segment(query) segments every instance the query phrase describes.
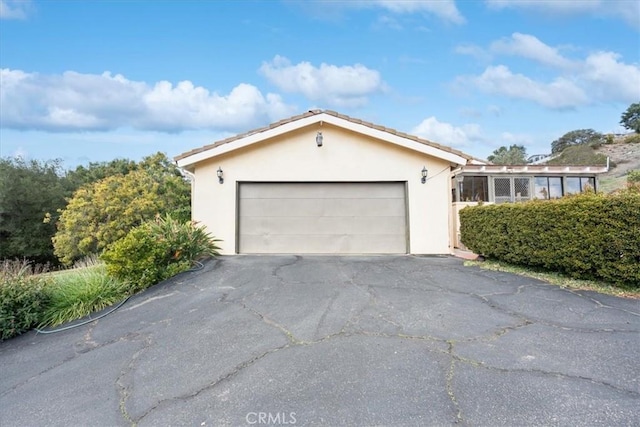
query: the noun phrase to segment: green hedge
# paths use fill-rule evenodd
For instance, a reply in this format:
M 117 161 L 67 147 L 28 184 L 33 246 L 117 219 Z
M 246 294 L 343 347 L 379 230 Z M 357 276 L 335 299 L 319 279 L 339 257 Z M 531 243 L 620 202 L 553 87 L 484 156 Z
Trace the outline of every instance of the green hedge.
M 556 200 L 537 200 L 525 203 L 491 205 L 468 207 L 460 211 L 461 240 L 470 250 L 482 255 L 515 264 L 544 268 L 565 273 L 577 278 L 597 278 L 614 284 L 640 287 L 640 193 L 631 191 L 608 195 L 587 193 Z

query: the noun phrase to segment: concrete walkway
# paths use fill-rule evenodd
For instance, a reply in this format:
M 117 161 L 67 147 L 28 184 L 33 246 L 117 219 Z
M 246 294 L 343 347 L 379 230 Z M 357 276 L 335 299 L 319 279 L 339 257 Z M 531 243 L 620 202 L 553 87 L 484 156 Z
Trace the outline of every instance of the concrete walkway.
M 183 274 L 131 299 L 118 311 L 89 325 L 53 335 L 27 334 L 0 344 L 0 426 L 134 425 L 147 426 L 287 425 L 565 425 L 569 426 L 636 425 L 640 416 L 640 302 L 586 292 L 569 291 L 528 278 L 463 266 L 461 260 L 451 257 L 268 257 L 236 256 L 211 261 L 200 271 Z

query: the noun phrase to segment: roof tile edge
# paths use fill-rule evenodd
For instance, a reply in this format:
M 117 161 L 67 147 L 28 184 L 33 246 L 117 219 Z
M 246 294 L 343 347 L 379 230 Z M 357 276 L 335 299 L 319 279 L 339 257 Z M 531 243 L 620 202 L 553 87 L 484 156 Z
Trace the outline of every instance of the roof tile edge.
M 364 120 L 351 117 L 332 110 L 327 110 L 313 109 L 297 115 L 274 122 L 262 127 L 232 136 L 226 138 L 180 154 L 174 157 L 174 161 L 178 161 L 186 158 L 212 149 L 225 144 L 256 134 L 268 131 L 283 125 L 315 115 L 326 114 L 360 125 L 418 142 L 449 153 L 457 155 L 464 158 L 468 161 L 473 159 L 473 157 L 459 150 L 424 139 L 420 137 L 372 123 Z

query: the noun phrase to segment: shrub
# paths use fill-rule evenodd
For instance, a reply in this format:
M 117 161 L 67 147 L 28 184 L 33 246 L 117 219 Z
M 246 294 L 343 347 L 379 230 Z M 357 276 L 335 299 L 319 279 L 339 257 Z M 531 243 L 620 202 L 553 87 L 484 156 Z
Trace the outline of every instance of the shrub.
M 640 143 L 640 134 L 630 134 L 626 136 L 624 138 L 624 143 Z
M 545 268 L 581 278 L 597 278 L 614 284 L 640 287 L 640 196 L 639 192 L 623 191 L 612 195 L 587 193 L 556 200 L 536 200 L 525 203 L 493 205 L 478 207 L 467 207 L 460 212 L 462 242 L 474 252 L 515 264 Z
M 3 261 L 0 265 L 0 341 L 8 339 L 29 330 L 36 325 L 40 323 L 49 301 L 47 289 L 50 283 L 46 276 L 35 275 L 32 266 L 26 262 L 14 261 Z
M 168 278 L 191 267 L 194 261 L 206 256 L 218 256 L 217 240 L 212 237 L 203 229 L 190 222 L 182 223 L 170 217 L 157 217 L 155 221 L 145 223 L 133 229 L 122 239 L 118 241 L 102 255 L 102 259 L 106 262 L 108 273 L 121 280 L 128 282 L 131 287 L 132 291 L 139 291 Z
M 53 283 L 48 287 L 49 303 L 42 317 L 40 326 L 54 326 L 86 316 L 93 312 L 101 310 L 127 297 L 128 291 L 122 283 L 108 275 L 104 263 L 100 264 L 95 261 L 90 261 L 83 266 L 55 273 L 51 276 Z
M 84 185 L 75 191 L 65 208 L 59 211 L 60 215 L 57 225 L 57 232 L 53 238 L 54 252 L 63 264 L 70 265 L 76 260 L 86 255 L 99 253 L 124 236 L 134 227 L 151 220 L 158 214 L 173 214 L 187 220 L 190 216 L 190 186 L 177 169 L 162 153 L 144 160 L 139 168 L 123 175 L 111 175 L 101 180 Z M 142 166 L 148 162 L 152 162 L 150 166 Z

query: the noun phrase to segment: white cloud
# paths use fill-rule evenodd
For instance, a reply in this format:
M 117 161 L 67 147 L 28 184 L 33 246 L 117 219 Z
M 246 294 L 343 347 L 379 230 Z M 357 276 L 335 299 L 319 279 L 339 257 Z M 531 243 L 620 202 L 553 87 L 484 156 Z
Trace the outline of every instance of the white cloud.
M 0 0 L 0 19 L 27 19 L 28 12 L 31 8 L 31 0 Z
M 403 30 L 402 25 L 397 21 L 399 20 L 389 16 L 383 15 L 379 16 L 375 23 L 372 25 L 374 29 L 389 29 L 397 31 Z
M 485 3 L 490 7 L 496 9 L 511 8 L 515 8 L 519 7 L 524 8 L 536 8 L 542 10 L 548 10 L 566 13 L 567 12 L 582 12 L 589 11 L 589 12 L 597 10 L 601 4 L 601 0 L 573 0 L 569 1 L 549 0 L 485 0 Z
M 248 84 L 239 84 L 226 95 L 220 95 L 203 87 L 195 86 L 189 81 L 182 81 L 175 85 L 167 81 L 161 81 L 152 86 L 145 82 L 128 80 L 120 74 L 114 75 L 108 72 L 101 74 L 85 74 L 69 71 L 59 75 L 44 75 L 9 69 L 0 69 L 0 102 L 3 107 L 0 112 L 0 125 L 5 128 L 59 131 L 109 130 L 123 127 L 170 132 L 177 132 L 190 129 L 238 130 L 281 118 L 292 113 L 292 109 L 278 95 L 272 94 L 263 95 L 256 87 Z
M 479 125 L 475 124 L 466 124 L 460 127 L 457 127 L 449 123 L 438 121 L 436 117 L 432 116 L 424 120 L 414 128 L 410 132 L 415 135 L 419 136 L 440 144 L 458 147 L 465 147 L 476 141 L 482 141 L 481 130 Z
M 487 107 L 487 111 L 493 115 L 493 116 L 498 117 L 502 115 L 502 109 L 500 106 L 494 105 L 490 105 Z
M 482 117 L 482 111 L 479 110 L 475 108 L 468 107 L 464 107 L 458 110 L 458 112 L 461 116 L 476 119 Z
M 483 62 L 489 62 L 497 56 L 502 55 L 518 56 L 538 62 L 542 64 L 559 68 L 569 68 L 577 64 L 561 55 L 558 48 L 547 45 L 534 36 L 520 33 L 513 33 L 510 37 L 506 37 L 491 43 L 488 49 L 472 44 L 461 44 L 456 46 L 455 53 L 472 56 Z
M 303 95 L 311 101 L 322 102 L 340 107 L 356 107 L 365 105 L 368 101 L 368 96 L 383 90 L 384 84 L 378 71 L 370 69 L 358 63 L 352 66 L 339 66 L 322 63 L 318 68 L 307 61 L 293 65 L 287 58 L 280 56 L 275 56 L 273 60 L 262 64 L 260 71 L 269 81 L 283 91 L 290 93 L 298 93 Z
M 492 60 L 491 54 L 481 47 L 477 45 L 471 44 L 461 44 L 455 47 L 455 53 L 472 56 L 479 60 L 484 62 Z
M 532 35 L 515 33 L 510 37 L 493 42 L 487 51 L 495 55 L 504 54 L 527 58 L 551 69 L 553 73 L 559 72 L 556 76 L 544 81 L 513 72 L 505 64 L 488 66 L 481 75 L 457 78 L 458 83 L 473 86 L 487 93 L 503 95 L 512 98 L 529 100 L 550 108 L 558 109 L 571 108 L 596 102 L 633 102 L 640 98 L 640 65 L 623 63 L 620 55 L 614 52 L 598 52 L 590 54 L 585 59 L 570 59 L 560 54 L 559 49 L 547 45 Z M 460 53 L 469 53 L 460 47 L 456 49 Z M 483 52 L 481 47 L 473 47 L 478 51 Z
M 445 122 L 438 121 L 437 118 L 432 116 L 425 119 L 418 125 L 412 129 L 411 133 L 416 135 L 441 144 L 455 147 L 467 151 L 472 150 L 478 152 L 490 152 L 501 146 L 520 145 L 530 148 L 534 143 L 534 137 L 529 134 L 504 131 L 498 134 L 489 134 L 486 129 L 482 129 L 479 124 L 469 123 L 458 126 Z
M 464 18 L 457 8 L 454 0 L 441 0 L 437 1 L 421 0 L 375 0 L 370 3 L 377 5 L 395 13 L 416 13 L 420 12 L 433 14 L 444 20 L 457 24 L 461 24 L 465 22 Z
M 304 8 L 319 18 L 335 20 L 341 18 L 345 11 L 356 9 L 380 9 L 398 15 L 408 15 L 413 14 L 428 15 L 432 15 L 446 22 L 457 24 L 464 24 L 466 20 L 457 8 L 454 0 L 350 0 L 346 1 L 315 1 L 291 2 Z
M 620 18 L 629 24 L 636 27 L 640 27 L 640 2 L 633 0 L 528 0 L 485 0 L 486 4 L 493 9 L 518 8 L 535 10 L 546 13 L 564 16 L 574 14 L 589 14 L 597 17 L 608 16 L 612 16 Z
M 626 64 L 619 61 L 620 55 L 612 52 L 598 52 L 588 56 L 584 62 L 584 67 L 580 77 L 590 88 L 594 93 L 593 95 L 599 99 L 605 101 L 611 100 L 615 101 L 636 102 L 640 97 L 640 66 Z
M 524 57 L 546 65 L 562 68 L 568 68 L 574 65 L 573 62 L 564 57 L 559 53 L 558 49 L 547 45 L 534 36 L 526 34 L 517 33 L 513 33 L 510 38 L 506 38 L 493 42 L 490 47 L 491 52 L 498 54 L 506 54 Z
M 532 136 L 527 134 L 506 132 L 502 132 L 500 136 L 500 140 L 509 145 L 521 145 L 528 146 L 532 144 L 533 140 Z
M 587 103 L 588 99 L 583 90 L 571 81 L 563 77 L 559 77 L 549 83 L 539 82 L 521 74 L 513 74 L 505 65 L 489 66 L 481 75 L 466 79 L 485 93 L 505 95 L 509 97 L 530 100 L 550 108 L 569 108 Z

